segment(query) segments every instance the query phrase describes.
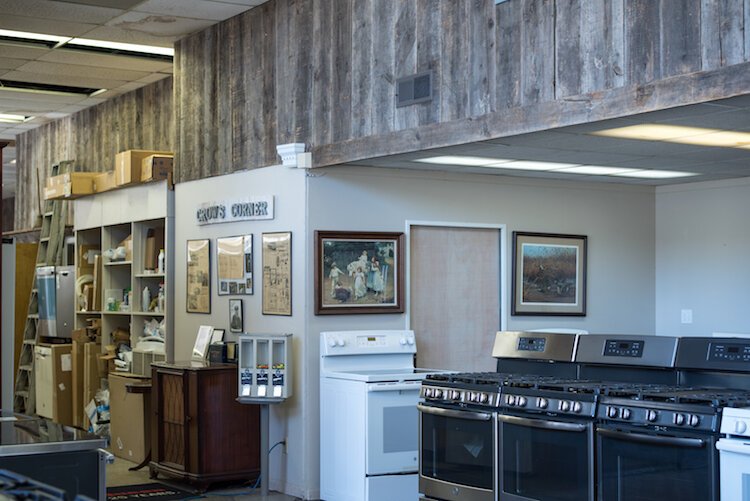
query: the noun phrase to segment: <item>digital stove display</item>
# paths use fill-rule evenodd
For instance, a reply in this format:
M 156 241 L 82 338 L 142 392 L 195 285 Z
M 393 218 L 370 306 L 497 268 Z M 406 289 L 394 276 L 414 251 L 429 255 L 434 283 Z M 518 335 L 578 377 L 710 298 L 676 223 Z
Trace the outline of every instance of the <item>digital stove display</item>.
M 609 356 L 624 357 L 641 358 L 643 355 L 643 341 L 623 340 L 607 340 L 605 346 L 603 356 Z
M 709 351 L 709 361 L 730 362 L 750 362 L 750 344 L 727 344 L 711 343 Z
M 542 352 L 545 350 L 546 338 L 520 337 L 518 341 L 518 351 L 525 351 Z

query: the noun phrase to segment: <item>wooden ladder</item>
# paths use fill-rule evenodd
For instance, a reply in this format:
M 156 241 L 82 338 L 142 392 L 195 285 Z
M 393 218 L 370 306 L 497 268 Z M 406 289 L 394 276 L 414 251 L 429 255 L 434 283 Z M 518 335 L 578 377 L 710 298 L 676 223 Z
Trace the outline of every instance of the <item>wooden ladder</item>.
M 18 370 L 15 381 L 14 396 L 14 412 L 28 414 L 34 414 L 36 410 L 34 379 L 34 355 L 35 347 L 39 341 L 39 292 L 37 286 L 37 269 L 44 266 L 57 266 L 62 264 L 64 251 L 65 230 L 67 217 L 67 200 L 44 200 L 43 205 L 42 222 L 36 260 L 36 265 L 25 324 Z M 74 161 L 64 161 L 52 167 L 50 175 L 55 176 L 73 171 Z

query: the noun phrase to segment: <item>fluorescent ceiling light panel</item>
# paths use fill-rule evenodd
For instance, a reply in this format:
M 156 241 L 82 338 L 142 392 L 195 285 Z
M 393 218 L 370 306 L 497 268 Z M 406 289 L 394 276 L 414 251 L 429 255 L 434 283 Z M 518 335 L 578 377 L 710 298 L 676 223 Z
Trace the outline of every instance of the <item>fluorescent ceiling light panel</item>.
M 486 166 L 492 164 L 499 163 L 504 161 L 508 162 L 510 160 L 470 156 L 438 156 L 434 157 L 429 157 L 413 160 L 416 162 L 447 165 L 481 166 Z
M 643 124 L 604 130 L 591 133 L 593 135 L 626 139 L 630 139 L 668 142 L 701 146 L 750 149 L 750 133 L 746 132 L 708 128 L 691 127 L 660 124 Z
M 699 174 L 687 172 L 674 171 L 656 170 L 636 170 L 634 171 L 624 172 L 617 174 L 612 174 L 616 176 L 650 179 L 664 179 L 686 177 L 694 176 Z
M 573 167 L 580 164 L 571 164 L 550 162 L 518 160 L 520 161 L 512 161 L 505 163 L 492 164 L 488 166 L 503 169 L 521 170 L 540 171 L 549 171 Z
M 173 48 L 123 43 L 100 40 L 87 39 L 81 38 L 73 38 L 65 44 L 69 46 L 85 46 L 119 50 L 131 52 L 137 52 L 151 54 L 155 54 L 173 57 L 174 55 L 174 50 Z
M 60 36 L 18 31 L 0 29 L 0 37 L 6 37 L 30 40 L 37 40 L 51 42 L 65 42 L 71 39 L 71 37 L 66 37 Z
M 579 166 L 571 167 L 569 168 L 557 169 L 556 172 L 560 172 L 587 175 L 613 175 L 620 174 L 637 170 L 638 169 L 612 167 L 588 165 L 581 165 Z
M 10 114 L 6 114 L 0 113 L 0 122 L 7 123 L 22 123 L 26 121 L 29 117 L 24 116 L 20 115 Z

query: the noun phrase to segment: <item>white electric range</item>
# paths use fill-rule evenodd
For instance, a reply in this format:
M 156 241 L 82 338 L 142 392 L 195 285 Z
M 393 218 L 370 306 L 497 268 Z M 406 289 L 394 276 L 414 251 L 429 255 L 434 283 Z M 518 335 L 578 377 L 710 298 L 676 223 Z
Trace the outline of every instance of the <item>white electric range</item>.
M 416 501 L 418 497 L 418 417 L 417 406 L 421 383 L 425 376 L 446 371 L 415 368 L 416 341 L 413 330 L 373 330 L 322 332 L 320 340 L 320 463 L 321 499 L 328 501 Z

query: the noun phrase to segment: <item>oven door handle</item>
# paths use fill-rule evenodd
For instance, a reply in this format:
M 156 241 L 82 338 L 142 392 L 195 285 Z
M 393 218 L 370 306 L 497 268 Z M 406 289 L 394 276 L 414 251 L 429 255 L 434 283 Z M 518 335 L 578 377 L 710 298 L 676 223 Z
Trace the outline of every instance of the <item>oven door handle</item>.
M 583 432 L 587 429 L 587 425 L 579 423 L 571 423 L 555 421 L 550 421 L 525 418 L 516 416 L 502 415 L 498 415 L 498 420 L 511 424 L 529 427 L 536 428 L 560 431 Z
M 622 440 L 647 444 L 664 445 L 670 445 L 684 447 L 701 448 L 705 446 L 706 442 L 704 439 L 696 438 L 666 437 L 635 433 L 630 433 L 606 429 L 597 429 L 596 433 L 605 437 L 620 439 Z
M 744 440 L 738 439 L 722 439 L 717 442 L 716 447 L 719 451 L 723 451 L 732 452 L 744 455 L 750 455 L 750 443 Z
M 400 391 L 419 391 L 421 386 L 421 382 L 412 383 L 404 382 L 399 383 L 377 384 L 367 384 L 367 392 L 377 392 Z
M 477 412 L 458 410 L 426 406 L 418 402 L 417 406 L 418 410 L 425 413 L 446 417 L 450 417 L 469 420 L 484 421 L 488 421 L 492 419 L 492 414 L 488 413 Z

